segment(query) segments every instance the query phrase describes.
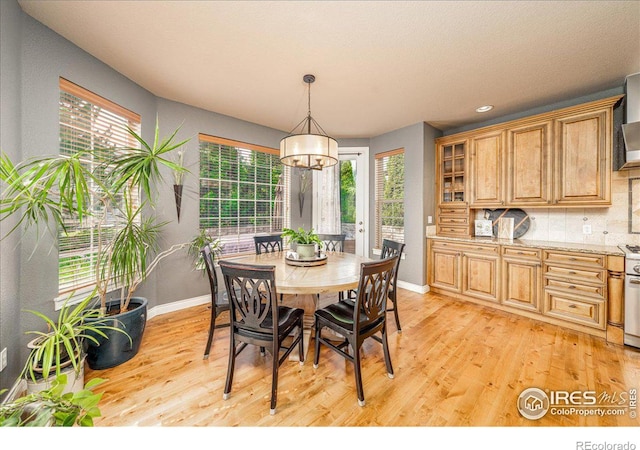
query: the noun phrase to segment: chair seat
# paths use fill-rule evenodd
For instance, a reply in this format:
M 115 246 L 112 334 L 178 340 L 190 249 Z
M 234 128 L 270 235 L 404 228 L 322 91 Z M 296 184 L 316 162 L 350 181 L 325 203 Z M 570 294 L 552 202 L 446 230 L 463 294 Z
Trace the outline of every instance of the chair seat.
M 354 303 L 348 300 L 344 301 L 339 301 L 315 312 L 315 315 L 319 318 L 325 321 L 327 325 L 337 331 L 353 332 L 354 327 L 354 323 L 353 319 L 354 315 Z M 379 324 L 382 318 L 362 327 L 360 332 L 364 333 Z M 365 313 L 360 313 L 360 320 L 363 324 L 367 321 L 367 317 Z
M 296 326 L 300 318 L 304 316 L 304 310 L 299 308 L 293 308 L 285 306 L 278 306 L 278 327 L 286 336 Z M 255 339 L 263 339 L 270 340 L 273 334 L 273 329 L 271 315 L 269 312 L 265 321 L 265 325 L 269 324 L 269 326 L 261 327 L 265 331 L 257 330 L 250 330 L 246 328 L 240 328 L 237 334 Z

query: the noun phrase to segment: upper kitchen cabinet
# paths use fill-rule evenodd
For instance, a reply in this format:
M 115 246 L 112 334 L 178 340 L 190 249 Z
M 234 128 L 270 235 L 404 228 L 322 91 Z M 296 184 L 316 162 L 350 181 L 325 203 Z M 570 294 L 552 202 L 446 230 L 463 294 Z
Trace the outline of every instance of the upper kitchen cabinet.
M 468 165 L 468 203 L 470 208 L 540 207 L 609 206 L 611 202 L 612 136 L 613 107 L 620 100 L 621 95 L 491 126 L 450 136 L 446 139 L 466 140 L 469 146 Z
M 547 206 L 551 203 L 552 195 L 552 164 L 550 139 L 552 130 L 552 120 L 544 120 L 540 122 L 529 123 L 519 126 L 510 127 L 507 131 L 507 154 L 506 158 L 507 170 L 507 201 L 508 205 L 532 206 Z
M 505 204 L 504 187 L 504 164 L 505 132 L 501 130 L 491 131 L 491 132 L 474 135 L 470 138 L 470 201 L 471 207 L 483 208 L 500 207 Z
M 467 139 L 447 138 L 441 138 L 436 141 L 437 150 L 436 171 L 437 187 L 436 185 L 437 196 L 436 225 L 437 233 L 446 236 L 461 237 L 470 235 L 470 223 L 468 197 L 467 191 L 468 143 Z
M 566 115 L 555 120 L 555 170 L 554 174 L 555 194 L 554 204 L 566 206 L 572 206 L 577 204 L 600 205 L 611 205 L 611 185 L 612 155 L 611 147 L 612 135 L 612 105 L 598 109 Z

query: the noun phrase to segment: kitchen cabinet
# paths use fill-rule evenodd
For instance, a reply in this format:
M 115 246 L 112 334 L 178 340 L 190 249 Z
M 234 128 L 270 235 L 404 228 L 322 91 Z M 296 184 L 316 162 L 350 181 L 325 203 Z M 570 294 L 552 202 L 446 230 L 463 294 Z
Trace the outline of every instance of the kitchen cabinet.
M 430 270 L 429 277 L 431 286 L 452 292 L 461 292 L 461 246 L 455 243 L 434 241 L 429 241 L 429 256 L 430 260 L 429 269 Z
M 462 265 L 462 294 L 468 296 L 494 302 L 499 302 L 499 286 L 498 282 L 500 270 L 499 261 L 499 249 L 497 245 L 486 245 L 468 244 L 461 249 Z
M 464 300 L 605 338 L 609 341 L 621 344 L 621 329 L 623 320 L 624 288 L 624 256 L 582 250 L 498 242 L 481 238 L 435 238 L 428 238 L 427 282 L 431 291 Z
M 509 127 L 507 131 L 507 154 L 506 161 L 507 197 L 506 201 L 507 205 L 529 206 L 547 206 L 551 203 L 552 195 L 552 179 L 553 175 L 552 168 L 551 145 L 550 141 L 552 126 L 552 120 L 544 120 L 539 122 L 529 123 L 519 126 Z
M 470 232 L 474 209 L 517 207 L 526 208 L 541 207 L 606 206 L 611 204 L 612 132 L 613 108 L 622 96 L 608 98 L 448 136 L 436 140 L 438 172 L 437 176 L 438 208 L 436 214 L 444 214 L 440 207 L 457 202 L 470 210 L 466 223 L 451 227 L 451 221 L 438 221 L 437 233 L 447 236 L 463 236 Z
M 502 246 L 502 270 L 503 276 L 501 277 L 502 289 L 502 303 L 507 306 L 534 312 L 541 312 L 541 283 L 542 279 L 541 264 L 541 250 L 537 249 L 529 249 L 520 247 Z
M 468 141 L 464 139 L 456 139 L 442 138 L 437 141 L 436 182 L 437 199 L 436 216 L 436 230 L 439 235 L 458 237 L 471 236 L 471 224 L 467 193 Z
M 606 326 L 606 288 L 607 280 L 606 259 L 605 255 L 586 255 L 574 252 L 554 251 L 545 250 L 543 257 L 544 287 L 544 297 L 543 314 L 552 317 L 558 318 L 569 322 L 605 330 Z
M 505 184 L 503 180 L 504 168 L 504 149 L 505 133 L 501 130 L 496 130 L 491 132 L 474 135 L 470 138 L 470 161 L 469 165 L 470 171 L 470 206 L 480 208 L 491 208 L 500 207 L 505 204 L 504 193 Z
M 612 166 L 611 146 L 612 106 L 573 114 L 568 114 L 555 120 L 555 175 L 554 179 L 555 191 L 554 203 L 559 206 L 584 204 L 593 205 L 611 205 L 611 191 L 610 182 Z

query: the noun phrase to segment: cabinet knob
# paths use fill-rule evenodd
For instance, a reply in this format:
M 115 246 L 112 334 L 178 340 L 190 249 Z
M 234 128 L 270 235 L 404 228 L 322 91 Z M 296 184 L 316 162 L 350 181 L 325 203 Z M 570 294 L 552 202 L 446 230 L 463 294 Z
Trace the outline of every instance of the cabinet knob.
M 570 289 L 576 289 L 576 286 L 575 285 L 571 285 L 567 287 Z
M 572 304 L 567 307 L 574 309 L 578 307 L 574 304 Z

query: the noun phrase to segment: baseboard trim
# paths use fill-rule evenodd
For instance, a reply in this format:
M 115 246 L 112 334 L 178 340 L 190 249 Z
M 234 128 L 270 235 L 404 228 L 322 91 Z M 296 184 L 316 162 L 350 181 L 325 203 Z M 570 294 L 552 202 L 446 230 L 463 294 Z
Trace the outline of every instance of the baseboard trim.
M 411 283 L 405 282 L 401 280 L 398 280 L 398 287 L 404 289 L 421 294 L 424 294 L 430 292 L 430 288 L 427 284 L 422 286 Z
M 148 310 L 148 314 L 147 321 L 157 316 L 165 314 L 200 305 L 209 303 L 211 300 L 211 295 L 204 295 L 202 296 L 194 297 L 152 307 Z

